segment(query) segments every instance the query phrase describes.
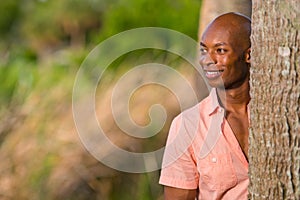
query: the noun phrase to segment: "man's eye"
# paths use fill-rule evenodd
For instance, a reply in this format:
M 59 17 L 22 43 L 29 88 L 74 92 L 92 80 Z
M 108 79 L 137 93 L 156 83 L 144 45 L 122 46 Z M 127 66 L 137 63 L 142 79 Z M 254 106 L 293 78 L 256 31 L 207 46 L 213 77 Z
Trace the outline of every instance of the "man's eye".
M 217 53 L 222 54 L 226 53 L 227 51 L 227 50 L 222 48 L 218 48 L 217 51 Z
M 206 53 L 207 53 L 207 50 L 204 48 L 200 48 L 200 52 L 201 54 Z

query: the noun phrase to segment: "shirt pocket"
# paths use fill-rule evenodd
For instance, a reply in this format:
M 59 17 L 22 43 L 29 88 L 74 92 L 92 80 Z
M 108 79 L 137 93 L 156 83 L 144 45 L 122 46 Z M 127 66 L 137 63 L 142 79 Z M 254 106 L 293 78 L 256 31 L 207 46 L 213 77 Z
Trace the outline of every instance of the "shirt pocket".
M 233 167 L 232 159 L 230 153 L 225 153 L 227 154 L 210 154 L 203 159 L 200 160 L 199 169 L 200 178 L 200 182 L 201 182 L 206 185 L 206 187 L 212 190 L 219 190 L 224 191 L 229 189 L 233 187 L 237 184 L 237 177 L 235 171 Z

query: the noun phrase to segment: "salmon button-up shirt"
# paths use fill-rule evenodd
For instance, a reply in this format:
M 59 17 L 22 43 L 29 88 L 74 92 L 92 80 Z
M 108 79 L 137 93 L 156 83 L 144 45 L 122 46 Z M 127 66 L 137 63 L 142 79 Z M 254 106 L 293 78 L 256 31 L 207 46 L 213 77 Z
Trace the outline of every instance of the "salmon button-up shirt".
M 233 132 L 225 118 L 225 110 L 219 105 L 216 91 L 213 87 L 208 97 L 195 106 L 183 112 L 174 119 L 171 126 L 165 149 L 161 174 L 159 184 L 184 189 L 199 189 L 198 199 L 205 200 L 240 200 L 247 199 L 247 188 L 249 183 L 248 174 L 248 163 L 238 142 Z

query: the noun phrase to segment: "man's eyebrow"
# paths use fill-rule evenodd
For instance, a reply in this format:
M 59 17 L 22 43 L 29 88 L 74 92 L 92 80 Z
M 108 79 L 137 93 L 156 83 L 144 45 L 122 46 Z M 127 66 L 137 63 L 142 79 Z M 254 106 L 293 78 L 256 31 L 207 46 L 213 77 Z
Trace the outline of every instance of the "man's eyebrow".
M 215 47 L 224 46 L 225 45 L 229 45 L 227 43 L 223 42 L 219 43 L 218 43 L 213 46 Z
M 228 44 L 224 42 L 222 42 L 215 44 L 214 47 L 217 47 L 221 46 L 228 45 Z M 200 46 L 207 47 L 203 42 L 200 42 Z
M 206 47 L 206 45 L 204 43 L 200 42 L 200 46 Z

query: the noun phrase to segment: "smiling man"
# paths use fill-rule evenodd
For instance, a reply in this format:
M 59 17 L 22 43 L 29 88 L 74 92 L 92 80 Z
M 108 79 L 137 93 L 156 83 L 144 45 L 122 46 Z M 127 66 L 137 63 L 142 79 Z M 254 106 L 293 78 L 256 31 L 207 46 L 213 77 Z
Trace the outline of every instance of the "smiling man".
M 247 199 L 248 175 L 248 137 L 249 117 L 248 104 L 250 100 L 249 89 L 250 47 L 251 22 L 249 18 L 237 13 L 227 13 L 218 17 L 209 24 L 202 36 L 200 44 L 200 63 L 202 67 L 206 78 L 208 82 L 213 88 L 208 97 L 195 106 L 183 112 L 173 120 L 170 130 L 164 156 L 160 180 L 160 184 L 164 185 L 164 194 L 166 200 L 186 200 L 203 199 L 207 200 L 224 199 L 236 200 Z

